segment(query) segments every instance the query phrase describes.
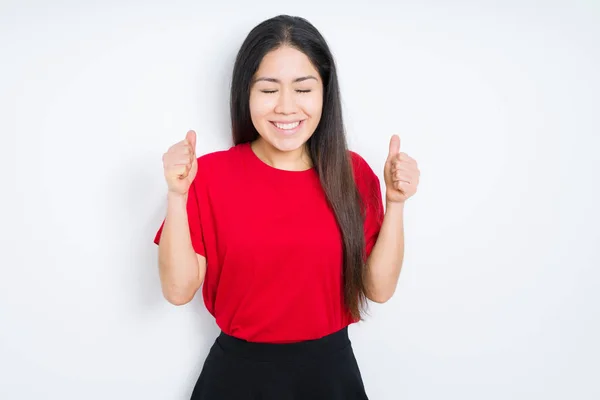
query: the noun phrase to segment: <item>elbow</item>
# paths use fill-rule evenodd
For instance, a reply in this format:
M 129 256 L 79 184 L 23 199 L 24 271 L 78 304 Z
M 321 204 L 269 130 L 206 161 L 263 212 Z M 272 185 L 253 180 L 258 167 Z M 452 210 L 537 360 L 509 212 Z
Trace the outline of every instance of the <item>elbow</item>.
M 171 304 L 177 306 L 181 306 L 189 303 L 194 297 L 195 291 L 188 290 L 184 290 L 173 288 L 168 289 L 163 287 L 163 297 Z
M 394 294 L 394 290 L 390 290 L 384 291 L 385 290 L 380 290 L 378 291 L 374 291 L 367 294 L 367 298 L 371 301 L 379 304 L 383 304 L 390 300 Z
M 373 302 L 380 304 L 383 304 L 387 302 L 391 297 L 392 296 L 370 296 L 367 298 Z
M 182 306 L 189 303 L 192 299 L 193 298 L 188 297 L 173 295 L 164 295 L 165 299 L 171 304 L 177 306 Z

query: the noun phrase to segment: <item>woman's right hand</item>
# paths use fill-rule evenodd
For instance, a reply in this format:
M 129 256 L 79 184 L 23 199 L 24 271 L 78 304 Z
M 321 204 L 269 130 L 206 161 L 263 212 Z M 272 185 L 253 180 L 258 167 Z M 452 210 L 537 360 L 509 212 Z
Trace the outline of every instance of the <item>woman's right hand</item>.
M 194 130 L 189 130 L 184 140 L 173 145 L 168 150 L 163 156 L 164 175 L 167 182 L 169 193 L 183 195 L 187 194 L 191 184 L 195 177 L 197 172 L 197 159 L 195 151 L 196 139 L 196 134 Z

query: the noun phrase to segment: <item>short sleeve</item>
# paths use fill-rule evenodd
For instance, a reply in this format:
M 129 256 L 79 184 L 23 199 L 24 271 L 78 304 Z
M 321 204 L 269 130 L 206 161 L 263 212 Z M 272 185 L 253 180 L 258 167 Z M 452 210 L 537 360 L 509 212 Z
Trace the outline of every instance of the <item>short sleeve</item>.
M 383 222 L 384 212 L 380 183 L 379 179 L 365 160 L 356 153 L 352 153 L 355 172 L 355 178 L 359 192 L 363 201 L 364 219 L 365 255 L 369 256 L 376 242 Z
M 369 183 L 366 204 L 366 212 L 364 230 L 366 249 L 366 256 L 369 256 L 377 240 L 383 221 L 384 213 L 381 190 L 379 180 L 374 173 L 372 179 Z
M 200 183 L 198 179 L 198 174 L 192 183 L 188 192 L 187 207 L 188 222 L 189 226 L 192 245 L 196 253 L 206 257 L 206 252 L 203 237 L 201 214 L 201 204 L 202 194 L 200 190 Z M 165 221 L 164 219 L 155 236 L 154 243 L 158 245 L 160 240 Z

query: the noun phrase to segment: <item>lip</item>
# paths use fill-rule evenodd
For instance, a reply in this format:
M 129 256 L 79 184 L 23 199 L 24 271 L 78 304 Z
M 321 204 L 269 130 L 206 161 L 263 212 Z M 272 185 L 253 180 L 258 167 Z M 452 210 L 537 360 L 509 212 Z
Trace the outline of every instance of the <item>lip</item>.
M 297 121 L 282 122 L 284 121 L 270 121 L 271 125 L 280 133 L 286 135 L 291 135 L 295 133 L 300 130 L 303 126 L 305 122 L 305 120 L 299 120 L 301 121 L 295 120 Z M 288 123 L 292 123 L 295 122 L 300 122 L 296 128 L 292 129 L 281 129 L 276 126 L 275 123 L 279 123 L 283 124 Z

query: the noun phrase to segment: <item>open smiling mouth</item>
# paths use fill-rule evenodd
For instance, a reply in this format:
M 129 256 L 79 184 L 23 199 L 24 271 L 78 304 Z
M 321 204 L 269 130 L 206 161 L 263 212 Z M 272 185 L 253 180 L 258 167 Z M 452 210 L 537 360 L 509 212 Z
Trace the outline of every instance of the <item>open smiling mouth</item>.
M 277 131 L 281 132 L 280 133 L 289 135 L 295 133 L 303 127 L 305 120 L 300 120 L 302 121 L 286 122 L 280 122 L 270 121 Z

